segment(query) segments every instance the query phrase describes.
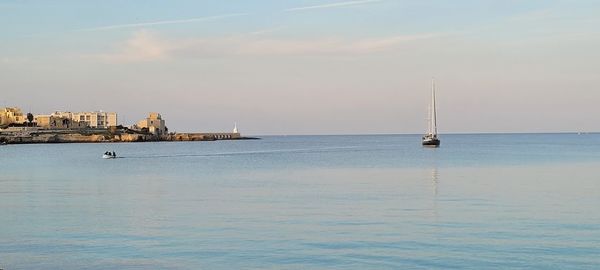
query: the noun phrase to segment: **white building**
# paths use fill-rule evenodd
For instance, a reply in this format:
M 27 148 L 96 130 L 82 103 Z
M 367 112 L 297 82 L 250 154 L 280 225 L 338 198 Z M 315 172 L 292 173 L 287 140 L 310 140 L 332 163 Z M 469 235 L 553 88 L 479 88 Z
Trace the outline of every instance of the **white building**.
M 26 115 L 22 113 L 21 109 L 17 107 L 8 107 L 6 108 L 1 108 L 0 111 L 0 126 L 7 126 L 11 124 L 22 124 L 26 122 L 27 120 Z
M 165 123 L 165 121 L 159 113 L 153 112 L 151 113 L 150 113 L 148 118 L 141 120 L 135 125 L 134 125 L 133 129 L 137 130 L 142 129 L 147 129 L 149 133 L 157 135 L 163 135 L 167 134 L 167 129 Z
M 52 114 L 52 116 L 65 117 L 77 122 L 85 123 L 88 126 L 94 128 L 107 128 L 113 126 L 117 126 L 117 113 L 111 112 L 96 111 L 94 112 L 78 112 L 74 113 L 68 112 L 56 112 Z

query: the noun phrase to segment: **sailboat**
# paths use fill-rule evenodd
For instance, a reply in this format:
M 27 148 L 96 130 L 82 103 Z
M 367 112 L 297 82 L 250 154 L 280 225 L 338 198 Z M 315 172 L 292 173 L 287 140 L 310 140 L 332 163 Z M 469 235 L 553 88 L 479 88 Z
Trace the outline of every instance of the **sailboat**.
M 436 91 L 435 82 L 432 78 L 432 98 L 431 103 L 429 109 L 428 127 L 428 131 L 422 138 L 422 145 L 425 146 L 439 147 L 440 141 L 438 137 L 437 128 L 437 119 L 436 102 L 435 89 Z

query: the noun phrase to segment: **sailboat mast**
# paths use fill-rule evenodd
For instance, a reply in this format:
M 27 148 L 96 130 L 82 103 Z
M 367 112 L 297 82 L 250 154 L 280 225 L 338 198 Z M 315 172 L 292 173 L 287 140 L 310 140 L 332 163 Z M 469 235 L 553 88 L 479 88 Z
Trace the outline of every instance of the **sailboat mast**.
M 432 106 L 432 112 L 431 110 L 432 117 L 431 122 L 432 126 L 431 130 L 433 135 L 437 135 L 437 113 L 436 106 L 435 87 L 435 81 L 432 77 Z
M 427 124 L 427 134 L 432 134 L 432 113 L 431 104 L 429 104 L 427 109 L 428 113 Z

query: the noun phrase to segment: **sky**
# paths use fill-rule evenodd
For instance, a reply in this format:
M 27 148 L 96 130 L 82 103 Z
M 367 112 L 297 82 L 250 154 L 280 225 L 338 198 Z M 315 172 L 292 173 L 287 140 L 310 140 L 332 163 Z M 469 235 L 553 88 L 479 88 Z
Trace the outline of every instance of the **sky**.
M 104 0 L 100 1 L 56 0 L 0 0 L 0 106 L 16 106 L 39 115 L 58 111 L 116 111 L 121 124 L 130 125 L 154 111 L 161 113 L 170 131 L 189 132 L 230 131 L 236 121 L 241 132 L 249 135 L 292 134 L 379 134 L 422 133 L 426 131 L 431 78 L 436 77 L 439 129 L 441 133 L 496 132 L 600 132 L 600 105 L 600 1 L 514 0 L 434 1 L 370 0 L 169 0 Z

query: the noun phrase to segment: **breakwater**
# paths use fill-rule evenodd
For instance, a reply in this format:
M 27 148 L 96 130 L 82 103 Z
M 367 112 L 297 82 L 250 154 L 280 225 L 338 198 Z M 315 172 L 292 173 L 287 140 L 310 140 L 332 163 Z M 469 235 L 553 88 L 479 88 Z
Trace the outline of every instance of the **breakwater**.
M 11 144 L 55 143 L 93 143 L 116 142 L 141 142 L 164 141 L 206 141 L 225 140 L 254 139 L 252 138 L 243 137 L 238 133 L 172 133 L 165 135 L 158 135 L 139 132 L 133 132 L 129 130 L 89 129 L 57 130 L 20 128 L 22 129 L 17 129 L 0 131 L 0 143 Z

